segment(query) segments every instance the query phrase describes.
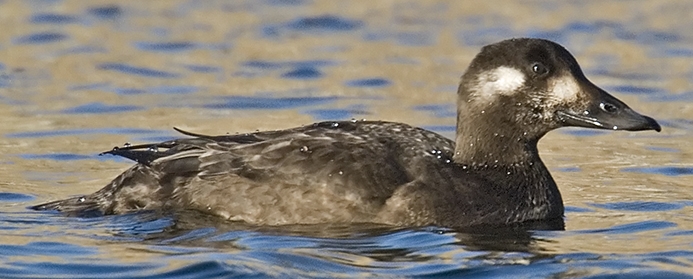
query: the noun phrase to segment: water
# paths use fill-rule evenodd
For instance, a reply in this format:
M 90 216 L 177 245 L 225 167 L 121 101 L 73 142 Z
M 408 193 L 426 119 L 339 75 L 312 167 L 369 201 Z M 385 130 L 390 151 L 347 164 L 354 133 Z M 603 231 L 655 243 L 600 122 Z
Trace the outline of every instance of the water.
M 320 1 L 298 0 L 232 1 L 9 1 L 0 2 L 0 157 L 0 278 L 206 278 L 393 277 L 622 278 L 693 278 L 693 125 L 693 21 L 693 4 L 683 1 L 458 1 Z M 178 136 L 172 127 L 203 134 L 220 134 L 284 128 L 330 119 L 378 119 L 399 121 L 425 127 L 450 137 L 454 131 L 456 81 L 481 46 L 504 38 L 534 36 L 559 41 L 573 52 L 592 81 L 663 124 L 663 133 L 645 132 L 636 133 L 567 129 L 552 132 L 539 144 L 542 155 L 560 187 L 566 206 L 565 231 L 515 229 L 464 231 L 433 227 L 399 228 L 359 224 L 340 224 L 267 228 L 228 223 L 183 212 L 171 217 L 145 212 L 130 215 L 80 218 L 27 210 L 27 205 L 96 191 L 132 163 L 126 160 L 97 154 L 127 142 L 135 144 L 168 140 Z

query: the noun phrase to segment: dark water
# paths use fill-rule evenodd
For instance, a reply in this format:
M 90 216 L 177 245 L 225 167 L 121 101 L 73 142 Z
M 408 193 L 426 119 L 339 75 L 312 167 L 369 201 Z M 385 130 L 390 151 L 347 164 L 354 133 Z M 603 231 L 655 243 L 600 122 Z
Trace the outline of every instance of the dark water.
M 236 1 L 142 1 L 134 2 L 33 0 L 0 2 L 0 135 L 0 278 L 339 278 L 343 277 L 500 278 L 693 278 L 693 91 L 690 86 L 693 75 L 693 3 L 681 1 L 517 1 L 319 1 L 297 0 Z M 139 143 L 177 138 L 173 126 L 198 133 L 219 134 L 286 128 L 326 119 L 382 119 L 411 123 L 450 136 L 454 133 L 456 81 L 482 45 L 523 35 L 556 40 L 573 52 L 592 81 L 663 124 L 663 133 L 618 133 L 570 128 L 551 133 L 540 144 L 541 153 L 560 187 L 566 204 L 565 232 L 531 228 L 488 228 L 469 230 L 433 227 L 401 228 L 369 224 L 341 224 L 275 227 L 253 227 L 193 213 L 162 214 L 153 212 L 90 218 L 69 217 L 54 213 L 29 211 L 27 205 L 95 191 L 130 165 L 127 160 L 96 154 L 126 142 Z

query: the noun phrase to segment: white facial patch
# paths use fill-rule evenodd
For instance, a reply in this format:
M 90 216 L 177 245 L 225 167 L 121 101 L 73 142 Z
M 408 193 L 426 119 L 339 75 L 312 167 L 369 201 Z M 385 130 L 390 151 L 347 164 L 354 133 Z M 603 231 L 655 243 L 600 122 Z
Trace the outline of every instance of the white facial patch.
M 487 99 L 490 99 L 498 94 L 511 95 L 524 85 L 526 77 L 521 71 L 511 67 L 502 66 L 479 75 L 478 82 L 474 91 L 477 96 Z
M 572 75 L 564 75 L 551 79 L 549 82 L 548 89 L 548 93 L 551 99 L 558 103 L 570 103 L 575 101 L 578 97 L 579 92 L 581 91 L 580 87 L 575 79 Z

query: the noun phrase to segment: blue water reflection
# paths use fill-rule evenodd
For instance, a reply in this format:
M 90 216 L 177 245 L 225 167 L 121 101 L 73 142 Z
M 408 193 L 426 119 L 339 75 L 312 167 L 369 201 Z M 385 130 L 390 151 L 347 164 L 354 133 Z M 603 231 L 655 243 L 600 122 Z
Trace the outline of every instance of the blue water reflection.
M 14 40 L 16 44 L 46 44 L 66 40 L 70 37 L 65 34 L 54 32 L 42 32 L 40 33 L 36 33 L 23 36 L 19 37 Z
M 91 114 L 114 113 L 118 113 L 131 111 L 142 110 L 143 107 L 131 105 L 107 105 L 102 103 L 96 102 L 86 104 L 62 110 L 62 113 L 71 114 Z
M 164 78 L 175 78 L 181 76 L 178 74 L 172 73 L 165 71 L 152 69 L 144 67 L 138 67 L 120 63 L 106 63 L 98 65 L 98 69 L 115 71 L 117 72 L 145 77 Z
M 62 136 L 73 135 L 96 134 L 128 134 L 139 135 L 154 134 L 161 133 L 161 130 L 140 129 L 132 128 L 103 128 L 99 129 L 70 129 L 58 130 L 40 131 L 22 132 L 5 134 L 5 137 L 12 138 L 34 138 L 49 137 Z
M 88 13 L 95 16 L 100 19 L 107 20 L 113 20 L 119 17 L 123 14 L 123 10 L 119 7 L 121 6 L 113 5 L 109 5 L 105 6 L 97 7 L 92 7 L 88 9 Z
M 35 24 L 67 24 L 74 23 L 78 21 L 77 17 L 69 15 L 55 14 L 47 13 L 42 14 L 36 14 L 32 16 L 29 21 Z
M 367 78 L 365 79 L 360 79 L 352 80 L 345 82 L 345 85 L 352 87 L 383 87 L 388 86 L 392 83 L 389 80 L 381 78 Z
M 693 166 L 689 167 L 639 167 L 625 168 L 621 171 L 628 172 L 632 172 L 652 174 L 658 174 L 670 176 L 680 176 L 693 175 Z
M 230 96 L 221 98 L 221 102 L 204 105 L 205 108 L 218 109 L 241 109 L 245 110 L 252 109 L 283 109 L 303 107 L 330 103 L 340 99 L 336 96 L 316 97 L 278 97 Z
M 301 17 L 285 23 L 277 24 L 270 24 L 263 27 L 261 31 L 262 36 L 268 38 L 279 38 L 289 36 L 294 32 L 298 32 L 306 34 L 321 35 L 334 35 L 334 32 L 344 32 L 353 31 L 362 27 L 363 23 L 358 20 L 354 20 L 333 15 L 319 15 L 321 16 L 309 17 Z
M 195 43 L 189 42 L 160 42 L 156 43 L 150 42 L 139 42 L 134 45 L 139 49 L 147 51 L 175 52 L 186 51 L 192 50 L 197 47 Z

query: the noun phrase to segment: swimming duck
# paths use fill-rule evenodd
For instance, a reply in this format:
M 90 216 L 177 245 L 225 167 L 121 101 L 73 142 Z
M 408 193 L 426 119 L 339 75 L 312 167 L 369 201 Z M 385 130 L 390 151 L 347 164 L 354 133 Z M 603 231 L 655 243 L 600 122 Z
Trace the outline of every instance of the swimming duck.
M 209 213 L 224 219 L 262 225 L 369 222 L 406 226 L 434 225 L 452 227 L 513 224 L 525 222 L 562 219 L 564 211 L 561 195 L 553 178 L 539 156 L 536 143 L 549 131 L 567 126 L 630 131 L 650 130 L 661 131 L 655 119 L 641 115 L 588 80 L 573 56 L 559 44 L 543 39 L 520 38 L 503 41 L 483 47 L 462 76 L 458 91 L 456 138 L 452 140 L 431 131 L 401 123 L 378 121 L 331 121 L 282 130 L 233 135 L 209 136 L 177 130 L 190 137 L 157 143 L 119 147 L 104 153 L 131 159 L 138 162 L 96 193 L 33 206 L 38 210 L 55 210 L 73 214 L 118 214 L 141 210 L 192 210 Z

